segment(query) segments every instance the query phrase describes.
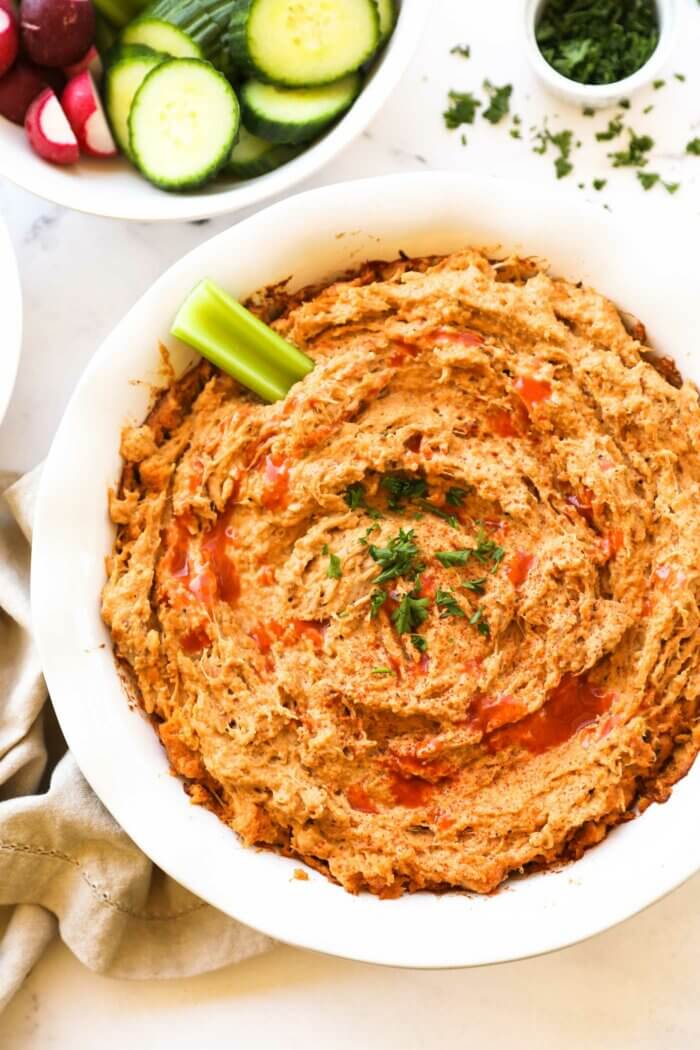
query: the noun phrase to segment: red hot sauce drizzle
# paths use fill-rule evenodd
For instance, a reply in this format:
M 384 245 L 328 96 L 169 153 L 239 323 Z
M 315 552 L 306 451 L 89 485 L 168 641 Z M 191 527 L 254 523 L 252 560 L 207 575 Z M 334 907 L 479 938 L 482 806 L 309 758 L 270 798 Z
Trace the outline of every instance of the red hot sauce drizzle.
M 280 510 L 286 506 L 288 498 L 289 476 L 289 465 L 280 455 L 273 453 L 265 457 L 263 468 L 264 478 L 263 491 L 261 497 L 261 503 L 267 510 Z
M 549 382 L 525 375 L 526 376 L 519 376 L 515 379 L 514 388 L 522 400 L 529 413 L 534 406 L 542 403 L 550 399 L 552 394 L 552 388 Z
M 539 754 L 565 742 L 609 710 L 614 697 L 614 693 L 590 682 L 586 675 L 578 676 L 566 674 L 552 691 L 544 705 L 538 710 L 511 724 L 504 724 L 499 728 L 487 733 L 484 744 L 492 754 L 508 746 L 519 746 L 534 754 Z M 494 726 L 491 720 L 489 728 Z

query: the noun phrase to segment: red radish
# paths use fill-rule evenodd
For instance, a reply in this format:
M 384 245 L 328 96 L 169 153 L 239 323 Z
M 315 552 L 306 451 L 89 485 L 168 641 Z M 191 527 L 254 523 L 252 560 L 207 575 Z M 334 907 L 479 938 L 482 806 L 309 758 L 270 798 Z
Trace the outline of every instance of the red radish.
M 4 75 L 13 65 L 17 56 L 19 48 L 19 32 L 17 19 L 13 12 L 4 7 L 0 7 L 0 76 Z
M 64 72 L 67 78 L 73 77 L 87 70 L 91 73 L 96 80 L 101 80 L 103 73 L 103 66 L 101 58 L 94 44 L 79 61 L 72 65 L 65 68 Z
M 58 99 L 52 89 L 46 88 L 30 105 L 26 115 L 25 126 L 29 142 L 37 154 L 44 159 L 56 164 L 66 165 L 77 162 L 80 154 L 78 142 L 72 130 Z
M 93 43 L 95 31 L 95 18 L 92 0 L 21 0 L 21 15 L 22 41 L 28 57 L 37 64 L 63 68 L 79 61 Z
M 0 79 L 0 114 L 4 117 L 16 124 L 23 125 L 27 109 L 36 96 L 47 86 L 46 81 L 39 69 L 21 58 L 8 73 Z
M 0 0 L 0 7 L 8 13 L 16 18 L 18 17 L 18 5 L 12 0 Z
M 116 155 L 118 151 L 108 125 L 94 81 L 90 72 L 84 71 L 71 79 L 64 90 L 61 99 L 62 106 L 72 129 L 82 149 L 88 154 L 98 157 L 111 157 Z

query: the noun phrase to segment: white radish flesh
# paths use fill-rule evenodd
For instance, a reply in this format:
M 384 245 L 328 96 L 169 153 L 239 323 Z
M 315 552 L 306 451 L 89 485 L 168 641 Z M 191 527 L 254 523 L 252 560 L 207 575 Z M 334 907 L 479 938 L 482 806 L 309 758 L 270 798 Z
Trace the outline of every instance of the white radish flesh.
M 19 32 L 17 19 L 13 12 L 4 7 L 0 7 L 0 76 L 8 72 L 16 60 L 19 48 Z
M 87 70 L 70 79 L 61 96 L 61 104 L 81 148 L 88 154 L 98 157 L 113 157 L 118 153 L 117 148 L 109 128 L 93 78 Z
M 57 97 L 51 89 L 47 87 L 29 106 L 25 120 L 25 127 L 30 144 L 36 153 L 44 159 L 56 164 L 65 165 L 75 163 L 80 155 L 79 145 Z

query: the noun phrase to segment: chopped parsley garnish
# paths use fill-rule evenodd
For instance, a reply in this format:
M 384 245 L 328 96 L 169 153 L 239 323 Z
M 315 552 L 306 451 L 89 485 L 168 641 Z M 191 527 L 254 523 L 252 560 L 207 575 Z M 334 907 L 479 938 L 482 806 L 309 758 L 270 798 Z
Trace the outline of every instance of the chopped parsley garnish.
M 623 120 L 619 117 L 614 119 L 609 120 L 608 125 L 606 130 L 601 132 L 597 132 L 595 137 L 597 141 L 610 141 L 619 135 L 623 129 Z
M 537 43 L 546 61 L 566 78 L 587 84 L 609 84 L 625 78 L 640 69 L 654 52 L 660 37 L 656 6 L 652 0 L 547 0 L 536 28 Z
M 653 104 L 648 104 L 642 111 L 643 114 L 646 115 L 651 112 L 654 108 Z
M 597 178 L 592 181 L 593 188 L 597 191 L 601 191 L 607 183 L 607 179 Z
M 680 82 L 684 82 L 686 81 L 686 77 L 684 74 L 680 73 L 674 73 L 674 78 Z
M 520 129 L 516 127 L 517 128 L 511 128 L 509 133 L 512 138 L 517 139 L 521 139 L 522 137 Z
M 387 592 L 377 588 L 372 594 L 370 600 L 370 618 L 373 619 L 377 617 L 382 606 L 388 597 Z
M 341 562 L 340 558 L 329 550 L 328 544 L 324 544 L 321 552 L 329 557 L 329 564 L 326 573 L 327 578 L 340 579 L 342 576 Z
M 381 527 L 375 523 L 367 528 L 363 536 L 359 540 L 360 544 L 367 546 L 368 542 L 368 538 L 374 531 L 378 531 Z
M 626 110 L 630 109 L 631 104 L 629 99 L 624 98 L 619 101 L 618 105 L 622 108 Z
M 492 124 L 497 124 L 509 113 L 510 99 L 512 92 L 512 85 L 509 84 L 498 87 L 492 84 L 489 80 L 485 80 L 483 86 L 489 97 L 489 106 L 483 111 L 482 116 Z
M 379 584 L 404 576 L 410 576 L 414 578 L 423 570 L 424 564 L 418 560 L 419 550 L 415 542 L 415 533 L 413 529 L 407 530 L 400 529 L 397 535 L 383 548 L 371 543 L 368 547 L 371 558 L 380 565 L 382 570 L 373 582 Z
M 458 55 L 466 59 L 470 58 L 471 52 L 470 45 L 461 44 L 457 44 L 450 49 L 450 54 Z
M 446 501 L 448 505 L 455 507 L 461 507 L 463 504 L 468 494 L 468 490 L 460 487 L 449 487 L 446 493 Z
M 700 138 L 696 137 L 688 142 L 686 146 L 686 152 L 693 155 L 700 156 Z
M 371 507 L 367 504 L 364 486 L 361 482 L 355 482 L 347 487 L 344 494 L 344 500 L 348 507 L 353 510 L 362 509 L 372 518 L 379 519 L 383 517 L 380 511 L 375 508 Z
M 664 79 L 658 79 L 654 81 L 652 85 L 655 90 L 659 90 L 661 88 L 665 86 L 666 82 Z
M 455 550 L 435 552 L 435 557 L 443 566 L 448 567 L 463 566 L 468 562 L 473 553 L 473 548 L 463 548 Z
M 410 640 L 413 645 L 419 652 L 424 653 L 427 651 L 427 640 L 422 636 L 418 634 L 411 634 Z
M 461 586 L 465 589 L 477 594 L 481 595 L 485 592 L 485 588 L 487 580 L 487 577 L 480 577 L 461 582 Z
M 371 674 L 378 676 L 391 676 L 396 674 L 396 672 L 390 668 L 386 667 L 377 667 L 372 669 Z
M 412 633 L 427 619 L 429 599 L 417 597 L 415 591 L 411 591 L 403 596 L 398 606 L 390 616 L 394 623 L 398 634 Z
M 643 167 L 648 163 L 648 159 L 646 155 L 654 146 L 654 140 L 648 135 L 637 135 L 633 130 L 628 128 L 630 139 L 628 149 L 614 152 L 607 155 L 612 159 L 614 167 L 630 166 L 635 167 Z
M 595 108 L 590 106 L 585 106 L 582 110 L 582 115 L 586 117 L 593 117 L 596 112 Z
M 440 611 L 440 618 L 444 618 L 454 616 L 463 618 L 466 614 L 457 601 L 452 591 L 442 589 L 438 589 L 436 593 L 436 604 Z
M 479 527 L 477 535 L 477 546 L 472 552 L 474 557 L 482 564 L 488 563 L 489 561 L 493 563 L 492 571 L 495 571 L 505 556 L 505 549 L 499 545 L 493 540 L 486 536 L 485 530 L 482 524 L 477 523 Z
M 446 521 L 454 528 L 458 528 L 459 524 L 458 520 L 454 514 L 448 513 L 426 499 L 420 499 L 416 501 L 424 510 Z
M 469 619 L 469 624 L 476 627 L 480 634 L 485 637 L 490 637 L 490 629 L 488 623 L 484 617 L 483 609 L 480 606 Z
M 405 503 L 421 499 L 428 495 L 428 487 L 425 479 L 390 474 L 384 476 L 381 481 L 381 486 L 389 492 L 389 509 L 395 511 L 403 509 Z
M 675 194 L 680 187 L 680 182 L 670 183 L 663 182 L 664 187 L 669 194 Z
M 448 94 L 450 104 L 443 114 L 444 123 L 448 129 L 454 129 L 464 124 L 474 124 L 477 108 L 481 107 L 481 102 L 470 92 L 459 92 L 451 90 Z

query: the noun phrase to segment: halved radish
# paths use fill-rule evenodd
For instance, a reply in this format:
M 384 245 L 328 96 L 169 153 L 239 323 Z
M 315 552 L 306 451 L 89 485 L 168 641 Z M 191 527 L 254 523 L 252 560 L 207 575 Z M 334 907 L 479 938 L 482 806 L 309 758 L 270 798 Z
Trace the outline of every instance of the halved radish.
M 96 80 L 101 80 L 103 73 L 103 64 L 99 53 L 93 44 L 80 61 L 72 65 L 65 68 L 64 72 L 69 79 L 87 70 L 91 73 Z
M 118 151 L 108 125 L 92 75 L 86 70 L 71 79 L 66 86 L 61 97 L 61 102 L 71 127 L 82 149 L 88 154 L 98 157 L 111 157 L 116 155 Z
M 31 103 L 47 86 L 47 82 L 39 68 L 20 58 L 9 72 L 0 79 L 0 114 L 4 117 L 16 124 L 23 125 L 28 107 Z
M 17 17 L 11 9 L 3 6 L 0 10 L 0 76 L 4 75 L 13 65 L 17 56 L 19 48 L 19 29 Z
M 78 143 L 59 101 L 52 89 L 47 88 L 38 95 L 30 105 L 25 118 L 25 127 L 30 144 L 36 153 L 44 159 L 56 164 L 65 165 L 75 163 L 79 158 L 80 152 Z

